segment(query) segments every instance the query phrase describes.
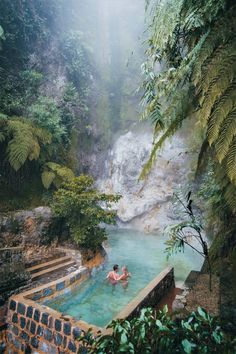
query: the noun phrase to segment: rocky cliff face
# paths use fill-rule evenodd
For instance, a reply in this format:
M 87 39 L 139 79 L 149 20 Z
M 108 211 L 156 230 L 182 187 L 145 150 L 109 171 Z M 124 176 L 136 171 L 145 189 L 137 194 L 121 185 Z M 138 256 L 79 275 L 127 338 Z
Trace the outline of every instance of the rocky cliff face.
M 139 176 L 143 166 L 147 160 L 152 147 L 152 132 L 144 127 L 144 131 L 131 130 L 117 139 L 105 158 L 104 169 L 97 183 L 100 189 L 108 193 L 118 193 L 123 196 L 116 206 L 119 220 L 119 226 L 140 229 L 147 232 L 160 230 L 164 227 L 172 222 L 175 217 L 172 212 L 170 199 L 175 188 L 187 184 L 189 172 L 191 171 L 190 160 L 184 139 L 180 137 L 175 137 L 169 142 L 165 146 L 158 154 L 157 159 L 149 176 L 143 181 L 139 181 Z
M 40 245 L 44 243 L 49 238 L 52 233 L 52 229 L 55 228 L 55 221 L 52 215 L 51 209 L 48 207 L 39 207 L 32 210 L 24 210 L 0 215 L 0 247 L 12 247 L 32 245 Z

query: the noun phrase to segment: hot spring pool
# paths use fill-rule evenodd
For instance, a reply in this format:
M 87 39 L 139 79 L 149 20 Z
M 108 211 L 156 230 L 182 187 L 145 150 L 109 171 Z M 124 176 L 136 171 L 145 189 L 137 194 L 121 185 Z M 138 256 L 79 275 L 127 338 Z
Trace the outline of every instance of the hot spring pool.
M 166 238 L 161 236 L 143 233 L 131 230 L 119 230 L 109 231 L 108 247 L 107 251 L 108 255 L 108 260 L 102 269 L 93 274 L 91 278 L 87 280 L 70 293 L 45 302 L 44 304 L 54 309 L 78 319 L 100 327 L 106 326 L 111 320 L 116 315 L 120 312 L 122 308 L 128 304 L 138 293 L 142 289 L 160 272 L 169 265 L 174 266 L 175 276 L 176 282 L 180 281 L 184 281 L 190 270 L 194 269 L 199 270 L 203 262 L 203 258 L 191 249 L 186 247 L 185 252 L 174 255 L 167 261 L 164 251 Z M 132 277 L 126 290 L 119 284 L 114 287 L 107 283 L 106 279 L 106 275 L 112 268 L 115 263 L 119 264 L 120 270 L 122 265 L 127 265 Z

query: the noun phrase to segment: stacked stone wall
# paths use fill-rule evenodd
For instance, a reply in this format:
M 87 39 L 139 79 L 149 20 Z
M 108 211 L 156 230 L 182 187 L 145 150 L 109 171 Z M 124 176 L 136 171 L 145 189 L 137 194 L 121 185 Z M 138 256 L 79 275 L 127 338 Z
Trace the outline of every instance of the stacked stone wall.
M 44 299 L 55 297 L 60 294 L 65 293 L 89 276 L 90 272 L 84 267 L 79 270 L 61 279 L 48 284 L 15 296 L 11 298 L 8 311 L 8 321 L 7 339 L 8 345 L 7 354 L 16 352 L 19 354 L 27 353 L 38 354 L 48 353 L 49 354 L 56 354 L 77 353 L 80 345 L 78 339 L 83 331 L 87 331 L 90 327 L 95 334 L 100 329 L 104 334 L 108 332 L 103 328 L 99 328 L 81 321 L 77 321 L 71 317 L 62 314 L 50 308 L 39 303 Z M 173 268 L 168 267 L 149 283 L 147 287 L 142 290 L 135 299 L 130 302 L 125 308 L 116 318 L 131 318 L 138 315 L 140 311 L 143 307 L 156 306 L 160 301 L 175 285 Z
M 8 316 L 7 320 L 8 324 L 7 335 L 7 354 L 16 352 L 20 354 L 27 353 L 37 354 L 42 353 L 54 354 L 75 353 L 79 350 L 79 342 L 75 340 L 81 335 L 82 330 L 89 330 L 89 325 L 75 320 L 71 316 L 66 316 L 52 309 L 37 302 L 54 297 L 69 291 L 90 275 L 85 267 L 71 274 L 65 278 L 15 296 L 10 299 L 8 310 Z
M 26 272 L 24 264 L 23 252 L 22 248 L 18 247 L 12 248 L 4 248 L 0 249 L 0 328 L 4 325 L 7 306 L 8 297 L 12 295 L 16 290 L 21 288 L 27 284 L 30 280 L 30 276 L 28 272 Z
M 70 320 L 55 317 L 46 311 L 40 311 L 39 309 L 29 305 L 11 300 L 9 308 L 8 318 L 9 324 L 7 332 L 8 348 L 8 353 L 10 349 L 18 351 L 16 353 L 46 353 L 51 354 L 76 353 L 78 349 L 78 342 L 74 341 L 81 335 L 81 328 L 73 325 Z

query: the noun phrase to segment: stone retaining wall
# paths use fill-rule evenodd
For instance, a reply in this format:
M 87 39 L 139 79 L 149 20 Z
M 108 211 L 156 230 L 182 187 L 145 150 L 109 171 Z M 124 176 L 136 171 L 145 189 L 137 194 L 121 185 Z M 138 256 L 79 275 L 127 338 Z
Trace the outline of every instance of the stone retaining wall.
M 69 316 L 65 316 L 61 313 L 41 304 L 35 301 L 45 300 L 69 291 L 87 278 L 89 275 L 88 269 L 81 267 L 82 268 L 61 279 L 28 291 L 24 293 L 14 296 L 10 299 L 8 311 L 7 349 L 7 353 L 11 353 L 15 351 L 19 354 L 28 353 L 36 354 L 43 353 L 53 354 L 60 353 L 76 353 L 78 349 L 79 343 L 74 340 L 80 336 L 82 330 L 87 331 L 90 326 L 85 323 L 75 320 Z
M 24 261 L 23 256 L 23 252 L 22 248 L 18 247 L 12 248 L 4 248 L 0 249 L 0 328 L 5 322 L 4 318 L 5 316 L 8 297 L 13 294 L 15 290 L 27 284 L 30 280 L 30 274 L 25 271 Z
M 87 331 L 90 327 L 95 334 L 99 330 L 104 334 L 110 331 L 84 322 L 75 320 L 70 316 L 66 316 L 48 307 L 36 302 L 57 296 L 68 291 L 89 276 L 90 272 L 87 268 L 83 267 L 81 269 L 59 280 L 15 296 L 11 298 L 8 311 L 8 324 L 7 337 L 8 345 L 7 354 L 17 351 L 18 354 L 28 353 L 37 354 L 47 353 L 54 354 L 77 353 L 80 344 L 77 339 L 83 331 Z M 162 272 L 139 293 L 137 297 L 126 306 L 124 310 L 120 312 L 116 318 L 131 318 L 137 315 L 143 307 L 152 306 L 156 306 L 161 299 L 165 296 L 170 289 L 175 286 L 173 268 L 169 267 Z

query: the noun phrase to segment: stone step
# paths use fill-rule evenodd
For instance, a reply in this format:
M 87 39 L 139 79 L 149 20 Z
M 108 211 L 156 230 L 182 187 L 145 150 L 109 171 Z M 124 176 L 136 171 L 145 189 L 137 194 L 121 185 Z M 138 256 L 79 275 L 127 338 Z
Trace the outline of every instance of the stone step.
M 69 256 L 65 256 L 57 258 L 56 258 L 47 262 L 41 263 L 28 268 L 27 269 L 28 272 L 33 273 L 38 272 L 42 270 L 47 269 L 49 267 L 55 266 L 59 264 L 64 263 L 71 260 L 71 257 Z
M 56 253 L 49 256 L 44 257 L 40 256 L 40 258 L 32 259 L 26 261 L 26 263 L 25 263 L 27 268 L 30 268 L 37 265 L 41 265 L 40 264 L 55 260 L 55 259 L 63 257 L 67 255 L 65 252 L 60 251 L 56 252 Z
M 60 269 L 70 267 L 76 264 L 77 263 L 73 260 L 70 260 L 70 261 L 62 263 L 52 267 L 50 267 L 46 269 L 40 271 L 31 275 L 32 280 L 34 280 L 43 277 L 48 274 L 56 271 Z

